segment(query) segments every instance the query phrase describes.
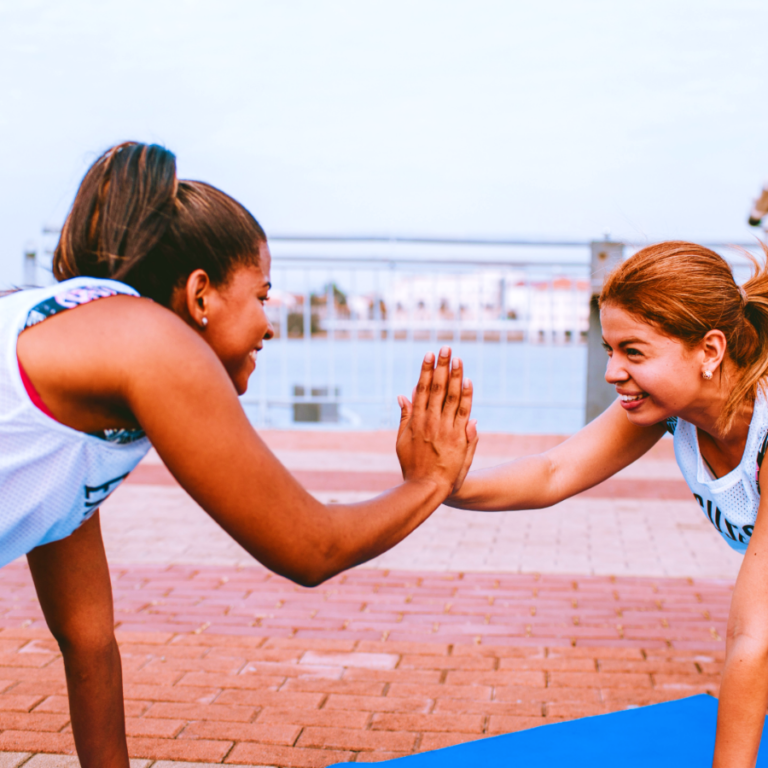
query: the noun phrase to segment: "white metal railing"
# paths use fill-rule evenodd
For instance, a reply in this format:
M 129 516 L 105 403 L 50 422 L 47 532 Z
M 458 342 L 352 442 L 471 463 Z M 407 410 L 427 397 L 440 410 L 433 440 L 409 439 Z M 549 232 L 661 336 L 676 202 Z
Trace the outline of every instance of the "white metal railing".
M 368 238 L 271 238 L 273 292 L 267 309 L 276 337 L 266 343 L 248 391 L 242 400 L 250 418 L 259 426 L 290 427 L 319 421 L 323 427 L 391 427 L 398 421 L 397 394 L 411 394 L 423 355 L 447 343 L 464 360 L 466 373 L 475 384 L 475 412 L 484 430 L 528 432 L 572 432 L 583 424 L 587 359 L 585 340 L 589 321 L 590 249 L 587 242 L 546 242 Z M 49 267 L 53 230 L 36 258 L 25 254 L 26 283 L 51 282 Z M 747 275 L 747 261 L 732 251 L 728 255 L 740 280 Z M 626 256 L 640 246 L 627 245 Z
M 392 427 L 398 416 L 396 394 L 410 394 L 424 353 L 446 344 L 464 359 L 466 371 L 475 384 L 475 413 L 490 427 L 522 431 L 560 431 L 580 426 L 584 400 L 585 341 L 589 314 L 588 244 L 566 244 L 332 240 L 318 242 L 271 239 L 273 296 L 267 307 L 276 337 L 265 345 L 249 391 L 242 400 L 256 422 L 262 425 L 289 426 L 300 404 L 314 404 L 314 414 L 305 411 L 300 417 L 335 419 L 343 426 Z M 557 250 L 559 259 L 537 258 L 542 249 Z

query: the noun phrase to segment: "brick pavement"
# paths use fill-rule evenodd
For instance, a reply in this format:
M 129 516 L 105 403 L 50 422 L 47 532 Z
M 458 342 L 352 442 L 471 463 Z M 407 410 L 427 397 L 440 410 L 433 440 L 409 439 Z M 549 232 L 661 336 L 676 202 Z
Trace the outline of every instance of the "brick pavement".
M 135 768 L 167 768 L 181 760 L 193 765 L 324 766 L 337 761 L 368 762 L 547 723 L 717 690 L 728 607 L 737 561 L 691 502 L 647 492 L 648 481 L 677 483 L 666 442 L 619 480 L 628 495 L 607 490 L 565 503 L 551 513 L 482 515 L 443 510 L 392 553 L 308 591 L 268 572 L 225 538 L 152 459 L 143 469 L 143 482 L 124 486 L 104 508 L 103 522 L 113 576 L 117 631 L 124 664 L 128 738 Z M 26 566 L 16 562 L 0 571 L 0 767 L 55 768 L 77 764 L 55 754 L 72 752 L 61 657 L 43 622 Z M 325 488 L 309 488 L 324 500 L 363 498 L 376 489 L 340 490 L 340 475 L 391 475 L 392 433 L 347 435 L 336 433 L 265 433 L 267 441 L 292 468 L 322 478 Z M 542 449 L 558 438 L 486 436 L 481 462 Z M 350 468 L 349 452 L 365 456 Z
M 570 718 L 717 690 L 731 583 L 716 581 L 498 574 L 417 573 L 355 570 L 312 590 L 299 587 L 262 569 L 132 566 L 113 570 L 117 630 L 123 656 L 130 751 L 133 757 L 263 765 L 320 766 L 336 761 L 380 759 Z M 0 570 L 0 750 L 71 752 L 63 669 L 58 650 L 45 629 L 26 567 L 16 565 Z

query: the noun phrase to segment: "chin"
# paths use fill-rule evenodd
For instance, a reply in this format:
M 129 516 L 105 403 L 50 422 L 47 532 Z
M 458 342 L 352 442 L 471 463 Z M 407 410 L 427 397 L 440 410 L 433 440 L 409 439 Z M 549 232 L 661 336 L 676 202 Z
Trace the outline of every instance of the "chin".
M 227 371 L 238 396 L 244 395 L 248 388 L 250 378 L 255 369 L 255 365 L 250 361 L 244 364 L 241 362 L 240 366 L 236 368 L 232 367 L 227 367 Z
M 644 414 L 634 413 L 630 411 L 626 414 L 629 421 L 636 426 L 645 427 L 653 426 L 665 420 L 666 416 L 655 413 L 648 413 Z
M 234 374 L 230 372 L 229 377 L 235 389 L 238 396 L 241 396 L 245 394 L 248 388 L 250 373 L 246 373 L 241 371 Z

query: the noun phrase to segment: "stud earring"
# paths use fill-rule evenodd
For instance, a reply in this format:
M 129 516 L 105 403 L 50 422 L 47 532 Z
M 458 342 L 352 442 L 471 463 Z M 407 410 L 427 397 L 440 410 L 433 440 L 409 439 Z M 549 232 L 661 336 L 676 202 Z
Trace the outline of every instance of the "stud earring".
M 208 324 L 208 318 L 204 316 L 203 316 L 201 320 L 201 324 L 203 327 L 204 329 Z M 710 377 L 711 379 L 711 375 L 710 373 Z
M 711 380 L 713 375 L 711 371 L 705 369 L 702 373 L 702 377 L 707 381 Z

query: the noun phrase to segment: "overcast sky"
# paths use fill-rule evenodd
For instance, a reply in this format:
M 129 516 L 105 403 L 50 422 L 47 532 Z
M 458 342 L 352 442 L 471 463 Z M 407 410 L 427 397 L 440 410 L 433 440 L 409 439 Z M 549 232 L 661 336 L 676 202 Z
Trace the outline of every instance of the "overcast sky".
M 0 0 L 0 284 L 21 279 L 21 253 L 26 241 L 37 241 L 42 225 L 60 225 L 86 167 L 105 148 L 126 138 L 163 143 L 178 155 L 180 175 L 215 183 L 249 207 L 270 234 L 317 233 L 594 239 L 606 232 L 631 240 L 688 239 L 746 241 L 754 235 L 745 222 L 751 201 L 768 175 L 768 95 L 766 91 L 768 6 L 763 0 L 647 0 L 627 4 L 613 0 L 364 0 L 171 0 L 58 0 Z

